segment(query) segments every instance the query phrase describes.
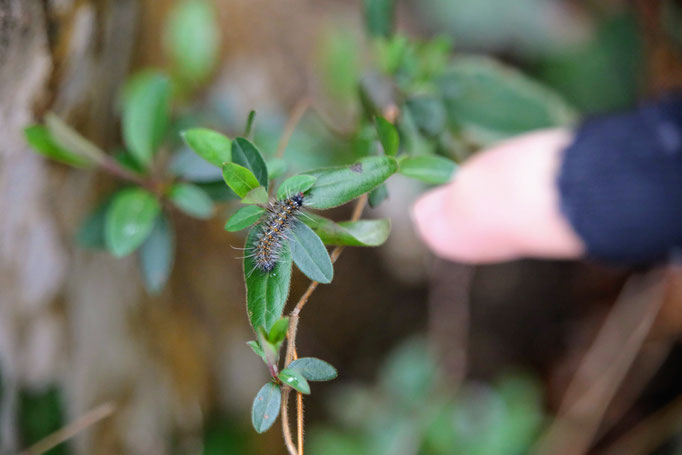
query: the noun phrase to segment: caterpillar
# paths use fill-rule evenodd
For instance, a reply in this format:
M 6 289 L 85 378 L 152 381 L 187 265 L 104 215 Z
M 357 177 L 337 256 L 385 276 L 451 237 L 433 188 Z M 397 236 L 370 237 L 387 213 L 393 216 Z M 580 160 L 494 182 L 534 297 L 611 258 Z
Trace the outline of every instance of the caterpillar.
M 261 232 L 258 234 L 256 243 L 254 247 L 254 260 L 255 268 L 264 272 L 271 272 L 275 267 L 279 258 L 279 252 L 281 248 L 283 240 L 287 238 L 287 234 L 303 205 L 304 194 L 300 192 L 289 197 L 279 200 L 274 200 L 267 204 L 266 209 L 267 215 L 261 224 Z

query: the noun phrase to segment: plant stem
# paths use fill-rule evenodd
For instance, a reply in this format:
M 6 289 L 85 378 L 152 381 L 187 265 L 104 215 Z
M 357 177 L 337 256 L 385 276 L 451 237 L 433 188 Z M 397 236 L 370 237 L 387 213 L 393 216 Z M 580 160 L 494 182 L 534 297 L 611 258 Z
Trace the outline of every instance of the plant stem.
M 296 447 L 293 442 L 290 430 L 288 415 L 288 400 L 290 393 L 292 389 L 287 386 L 282 388 L 282 401 L 281 416 L 283 435 L 286 447 L 290 455 L 298 455 L 298 451 Z
M 292 389 L 288 386 L 283 389 L 281 414 L 284 440 L 290 455 L 303 455 L 303 402 L 302 395 L 298 392 L 297 399 L 297 419 L 298 451 L 296 451 L 296 447 L 293 442 L 289 425 L 288 410 L 288 399 Z M 309 286 L 299 300 L 289 316 L 290 320 L 287 335 L 288 340 L 285 361 L 285 366 L 287 365 L 297 357 L 296 346 L 296 338 L 300 313 L 319 283 L 312 280 Z M 368 200 L 367 194 L 363 194 L 357 201 L 351 217 L 351 221 L 356 221 L 360 218 Z M 332 263 L 335 263 L 344 248 L 343 246 L 337 246 L 332 252 L 330 256 Z
M 158 186 L 155 181 L 143 178 L 143 176 L 138 175 L 124 168 L 113 159 L 107 155 L 106 158 L 99 161 L 99 165 L 102 170 L 112 175 L 134 183 L 148 190 L 153 193 L 158 194 L 159 190 Z
M 292 110 L 284 130 L 277 147 L 276 156 L 278 158 L 282 158 L 289 141 L 296 127 L 309 107 L 310 105 L 310 99 L 307 97 L 302 97 L 295 105 Z
M 301 392 L 297 392 L 297 434 L 298 438 L 297 440 L 299 452 L 298 455 L 304 455 L 303 429 L 304 428 L 303 419 L 303 396 Z

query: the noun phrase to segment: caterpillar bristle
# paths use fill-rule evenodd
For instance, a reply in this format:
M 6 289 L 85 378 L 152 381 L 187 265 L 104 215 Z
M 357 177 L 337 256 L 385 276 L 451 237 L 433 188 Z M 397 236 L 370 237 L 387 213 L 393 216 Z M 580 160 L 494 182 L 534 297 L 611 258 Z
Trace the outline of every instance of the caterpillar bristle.
M 265 206 L 266 212 L 266 216 L 261 223 L 255 244 L 249 249 L 253 249 L 253 256 L 254 270 L 251 271 L 248 276 L 252 274 L 255 269 L 265 272 L 270 272 L 275 268 L 279 261 L 282 242 L 289 239 L 288 234 L 296 217 L 302 213 L 301 209 L 303 205 L 304 193 L 297 193 L 293 195 L 279 200 L 273 200 Z

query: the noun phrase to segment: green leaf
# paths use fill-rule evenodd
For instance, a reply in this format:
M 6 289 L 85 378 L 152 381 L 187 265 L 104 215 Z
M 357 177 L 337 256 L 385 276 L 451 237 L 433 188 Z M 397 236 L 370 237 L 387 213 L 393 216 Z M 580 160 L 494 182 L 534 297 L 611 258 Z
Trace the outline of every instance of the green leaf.
M 399 137 L 398 132 L 394 125 L 389 122 L 384 118 L 378 115 L 375 119 L 375 124 L 378 136 L 383 148 L 385 155 L 394 156 L 397 154 L 399 146 Z
M 81 223 L 75 237 L 76 242 L 82 247 L 86 248 L 101 249 L 106 248 L 105 231 L 106 216 L 112 201 L 111 196 L 98 205 Z
M 416 123 L 410 110 L 405 106 L 401 115 L 401 120 L 399 125 L 400 129 L 401 137 L 404 138 L 403 143 L 407 155 L 426 155 L 433 154 L 435 151 L 435 142 L 424 137 L 420 131 Z
M 269 198 L 266 189 L 260 186 L 248 192 L 241 201 L 244 204 L 267 204 Z
M 313 208 L 326 209 L 341 205 L 377 187 L 398 170 L 397 161 L 392 157 L 383 156 L 381 157 L 364 157 L 352 165 L 311 171 L 307 174 L 317 177 L 315 184 L 311 187 L 305 200 L 305 206 Z
M 244 137 L 248 138 L 252 136 L 252 133 L 255 120 L 256 113 L 255 110 L 251 110 L 248 115 L 246 124 L 245 128 Z
M 369 195 L 368 200 L 370 207 L 374 208 L 380 205 L 383 201 L 389 197 L 388 189 L 385 183 L 379 186 L 370 192 Z
M 25 128 L 24 133 L 28 144 L 38 153 L 46 157 L 62 163 L 77 167 L 87 167 L 93 164 L 91 160 L 77 155 L 63 148 L 54 141 L 47 128 L 41 125 L 33 125 Z
M 279 386 L 271 382 L 264 385 L 255 397 L 252 408 L 252 423 L 254 428 L 258 433 L 262 433 L 268 430 L 276 420 L 279 414 L 281 405 L 281 392 Z
M 207 219 L 212 217 L 214 210 L 214 206 L 212 200 L 203 190 L 196 186 L 188 183 L 176 183 L 171 188 L 168 197 L 176 207 L 191 217 L 202 219 Z
M 263 186 L 267 191 L 268 185 L 268 173 L 266 164 L 260 152 L 255 145 L 246 139 L 241 137 L 235 139 L 232 144 L 232 161 L 250 170 L 257 179 L 261 186 Z
M 124 143 L 133 155 L 144 167 L 148 167 L 165 134 L 168 118 L 171 93 L 171 84 L 167 76 L 158 72 L 145 72 L 134 77 L 127 85 L 125 90 L 122 123 Z
M 182 132 L 181 136 L 190 148 L 199 156 L 208 162 L 217 166 L 221 167 L 223 163 L 232 161 L 232 152 L 231 154 L 232 141 L 224 135 L 213 130 L 201 128 L 194 128 Z
M 291 387 L 301 393 L 306 394 L 310 394 L 310 387 L 307 381 L 299 371 L 289 368 L 285 368 L 278 374 L 278 378 L 285 384 Z
M 438 136 L 445 128 L 447 120 L 447 114 L 442 100 L 434 96 L 428 95 L 420 95 L 409 99 L 406 103 L 406 108 L 409 109 L 413 119 L 420 132 L 427 137 L 433 138 Z
M 404 63 L 409 60 L 411 62 L 415 59 L 414 42 L 404 35 L 396 34 L 387 39 L 381 40 L 375 40 L 374 44 L 376 57 L 379 66 L 385 74 L 395 75 L 401 67 L 407 66 Z M 409 67 L 415 67 L 414 63 Z
M 280 158 L 274 158 L 276 159 L 271 159 L 266 162 L 267 171 L 270 179 L 275 179 L 279 177 L 285 173 L 287 169 L 287 164 L 285 160 Z
M 212 2 L 201 0 L 185 0 L 178 3 L 170 12 L 165 29 L 164 44 L 167 53 L 171 58 L 175 72 L 184 80 L 194 83 L 204 81 L 217 62 L 220 43 L 220 31 L 216 12 Z
M 225 224 L 225 231 L 235 232 L 248 227 L 255 223 L 261 218 L 265 211 L 266 210 L 255 205 L 249 205 L 241 208 L 235 212 Z
M 394 0 L 364 0 L 366 25 L 369 33 L 372 36 L 376 36 L 387 37 L 391 35 L 393 28 L 395 4 L 394 6 Z
M 244 271 L 246 278 L 247 312 L 253 329 L 263 326 L 267 332 L 280 319 L 288 296 L 291 277 L 292 259 L 288 242 L 282 242 L 278 260 L 274 269 L 268 273 L 257 268 L 253 256 L 244 258 Z M 256 226 L 249 232 L 246 242 L 246 256 L 252 251 L 255 245 L 260 228 Z
M 151 232 L 140 248 L 140 256 L 141 270 L 145 287 L 150 294 L 156 294 L 163 289 L 170 276 L 174 260 L 175 249 L 173 229 L 170 220 L 162 213 L 160 213 Z
M 326 362 L 316 358 L 310 357 L 296 359 L 288 365 L 287 368 L 299 371 L 304 378 L 309 381 L 329 381 L 334 379 L 338 376 L 338 372 L 333 366 Z
M 262 325 L 255 330 L 257 337 L 259 345 L 262 349 L 264 354 L 264 358 L 266 365 L 271 366 L 276 366 L 278 363 L 280 349 L 282 343 L 275 344 L 271 343 L 268 339 L 268 334 Z
M 390 233 L 391 224 L 389 219 L 367 220 L 349 221 L 336 223 L 326 218 L 313 214 L 308 214 L 308 218 L 301 218 L 305 223 L 313 229 L 326 245 L 371 247 L 380 245 L 384 243 Z
M 284 199 L 300 192 L 304 192 L 311 188 L 316 181 L 316 177 L 310 175 L 302 174 L 290 177 L 282 182 L 276 193 L 277 199 Z
M 259 182 L 250 170 L 233 162 L 223 163 L 223 177 L 227 185 L 242 199 L 249 191 L 259 186 Z
M 482 145 L 531 130 L 573 123 L 576 118 L 575 112 L 555 93 L 517 71 L 486 57 L 468 57 L 456 57 L 438 83 L 443 93 L 449 120 L 455 127 L 460 129 L 468 139 Z
M 443 157 L 424 155 L 423 156 L 407 157 L 400 161 L 400 174 L 431 184 L 443 184 L 449 182 L 457 166 L 453 161 Z
M 269 332 L 267 337 L 269 342 L 275 345 L 277 345 L 285 339 L 289 325 L 289 317 L 284 317 L 277 321 L 273 326 Z
M 257 341 L 248 341 L 246 344 L 251 348 L 253 352 L 257 355 L 267 364 L 267 360 L 264 352 L 260 345 Z
M 161 208 L 159 203 L 155 196 L 145 190 L 136 187 L 122 190 L 115 195 L 107 214 L 105 228 L 105 238 L 108 249 L 115 257 L 122 257 L 131 253 L 141 245 L 154 227 L 154 222 Z
M 415 77 L 417 81 L 428 84 L 443 73 L 447 66 L 451 58 L 453 43 L 452 37 L 445 35 L 440 35 L 425 42 L 417 43 L 416 49 L 417 65 Z
M 54 140 L 61 148 L 74 154 L 89 162 L 102 162 L 105 158 L 105 153 L 98 147 L 88 140 L 53 113 L 49 112 L 45 117 L 45 122 L 51 136 Z
M 292 227 L 288 238 L 293 260 L 299 269 L 310 279 L 324 284 L 332 282 L 333 277 L 333 266 L 325 245 L 317 234 L 309 227 L 305 224 L 300 222 L 295 222 Z

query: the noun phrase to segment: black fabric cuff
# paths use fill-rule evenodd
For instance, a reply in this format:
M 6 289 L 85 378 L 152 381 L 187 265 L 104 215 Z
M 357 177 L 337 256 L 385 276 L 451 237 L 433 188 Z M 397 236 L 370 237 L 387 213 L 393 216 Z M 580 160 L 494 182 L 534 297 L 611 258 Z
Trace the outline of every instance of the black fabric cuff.
M 624 264 L 641 264 L 665 261 L 682 246 L 682 94 L 675 94 L 627 113 L 588 120 L 577 129 L 574 141 L 565 151 L 558 179 L 561 210 L 586 244 L 588 255 L 599 260 Z

